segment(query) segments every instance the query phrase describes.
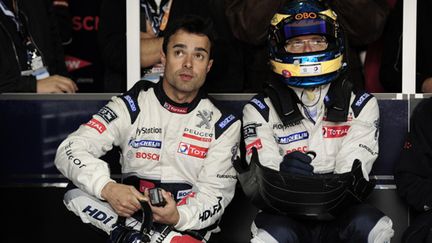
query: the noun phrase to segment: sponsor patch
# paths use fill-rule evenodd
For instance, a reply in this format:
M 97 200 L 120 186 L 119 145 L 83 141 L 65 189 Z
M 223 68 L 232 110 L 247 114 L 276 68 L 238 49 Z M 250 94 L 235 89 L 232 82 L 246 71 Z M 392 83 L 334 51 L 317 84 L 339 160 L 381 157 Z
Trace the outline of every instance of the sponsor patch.
M 182 114 L 186 114 L 188 111 L 188 107 L 181 107 L 175 106 L 171 104 L 170 104 L 167 102 L 165 102 L 163 106 L 163 107 L 171 112 L 176 113 Z
M 176 199 L 178 200 L 183 198 L 187 196 L 188 196 L 189 192 L 190 194 L 192 190 L 190 189 L 186 189 L 188 190 L 179 190 L 177 193 Z
M 295 151 L 299 151 L 305 153 L 308 151 L 308 146 L 300 146 L 302 147 L 298 147 L 290 149 L 287 150 L 286 153 L 287 154 L 291 153 Z
M 358 94 L 357 94 L 351 106 L 352 109 L 354 113 L 354 117 L 357 117 L 360 113 L 363 108 L 372 97 L 373 99 L 373 95 L 369 93 L 360 93 Z
M 163 142 L 156 140 L 130 140 L 129 143 L 130 146 L 134 148 L 145 147 L 152 148 L 156 148 L 160 149 L 161 147 L 161 143 Z
M 211 142 L 212 139 L 210 137 L 206 137 L 196 136 L 191 134 L 185 133 L 183 133 L 183 137 L 188 138 L 199 141 L 206 142 Z
M 104 119 L 107 123 L 109 123 L 116 119 L 118 117 L 117 114 L 108 107 L 107 106 L 104 106 L 98 111 L 97 115 Z
M 177 206 L 179 206 L 187 204 L 187 200 L 188 198 L 192 198 L 196 196 L 194 195 L 197 193 L 193 192 L 191 192 L 188 194 L 180 200 L 177 204 Z
M 151 189 L 155 187 L 155 184 L 152 182 L 144 180 L 140 180 L 139 183 L 139 190 L 140 192 L 144 192 L 146 188 L 147 189 Z
M 364 149 L 372 155 L 375 156 L 373 155 L 378 155 L 378 152 L 373 151 L 371 148 L 366 145 L 363 144 L 359 144 L 359 147 Z
M 137 152 L 135 154 L 135 158 L 140 159 L 151 160 L 155 161 L 159 161 L 160 157 L 160 155 L 156 153 Z
M 200 110 L 197 115 L 200 119 L 201 117 L 201 122 L 195 125 L 199 128 L 200 128 L 205 125 L 206 130 L 211 128 L 210 122 L 212 119 L 213 112 L 212 111 L 204 110 Z
M 237 179 L 237 176 L 235 175 L 218 174 L 217 173 L 217 178 L 228 179 Z
M 229 124 L 234 120 L 235 120 L 235 116 L 231 114 L 219 123 L 218 122 L 218 126 L 222 129 Z
M 246 144 L 246 148 L 247 154 L 251 154 L 252 152 L 251 148 L 254 147 L 258 150 L 259 150 L 263 147 L 261 141 L 261 139 L 257 139 L 255 140 L 251 143 L 247 145 Z
M 109 213 L 111 212 L 105 212 L 102 210 L 96 207 L 92 207 L 92 205 L 88 205 L 81 211 L 86 214 L 87 214 L 96 220 L 100 221 L 101 223 L 106 224 L 112 220 L 114 219 L 114 215 L 110 215 Z
M 258 108 L 262 110 L 266 109 L 266 105 L 261 102 L 261 101 L 256 98 L 253 98 L 250 102 L 254 103 Z
M 181 153 L 190 156 L 203 159 L 205 158 L 207 154 L 208 148 L 205 148 L 190 144 L 182 142 L 180 142 L 177 153 Z
M 106 130 L 106 128 L 102 123 L 97 120 L 93 118 L 94 119 L 92 119 L 88 122 L 85 124 L 84 125 L 88 126 L 96 130 L 101 134 Z
M 326 138 L 338 138 L 346 136 L 350 127 L 349 125 L 345 125 L 341 126 L 323 126 L 323 137 Z
M 303 131 L 301 132 L 296 133 L 283 137 L 279 137 L 277 138 L 277 142 L 280 144 L 288 144 L 294 142 L 301 141 L 299 140 L 304 140 L 309 138 L 309 135 L 307 131 Z
M 162 133 L 162 128 L 152 127 L 140 127 L 142 128 L 137 128 L 136 132 L 137 136 L 140 136 L 142 134 L 153 134 Z
M 202 222 L 212 217 L 217 214 L 217 213 L 221 211 L 222 207 L 221 203 L 222 199 L 222 197 L 217 197 L 218 199 L 218 203 L 212 206 L 211 208 L 204 211 L 199 215 L 199 218 Z
M 290 127 L 293 127 L 298 125 L 301 124 L 301 121 L 298 121 L 284 125 L 283 123 L 277 123 L 273 124 L 272 128 L 275 130 L 284 130 Z
M 124 97 L 124 98 L 128 103 L 131 110 L 131 111 L 135 112 L 137 109 L 135 103 L 132 98 L 128 95 L 127 95 L 125 96 Z
M 80 168 L 87 166 L 80 160 L 81 159 L 75 157 L 72 150 L 72 142 L 69 142 L 69 144 L 65 146 L 65 152 L 67 156 L 67 159 Z
M 248 124 L 243 127 L 244 139 L 251 137 L 257 137 L 257 133 L 256 128 L 262 125 L 263 124 L 254 123 L 250 123 L 252 124 Z

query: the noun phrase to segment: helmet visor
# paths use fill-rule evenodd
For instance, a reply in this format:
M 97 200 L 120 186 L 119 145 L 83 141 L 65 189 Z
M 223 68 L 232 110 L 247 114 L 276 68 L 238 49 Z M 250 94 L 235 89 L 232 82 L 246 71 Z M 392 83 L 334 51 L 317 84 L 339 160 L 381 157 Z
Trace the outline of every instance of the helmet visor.
M 286 41 L 287 40 L 297 36 L 308 35 L 312 34 L 323 35 L 333 37 L 335 37 L 335 32 L 334 25 L 323 19 L 318 18 L 316 19 L 306 19 L 298 21 L 290 21 L 284 24 L 283 29 L 283 33 Z

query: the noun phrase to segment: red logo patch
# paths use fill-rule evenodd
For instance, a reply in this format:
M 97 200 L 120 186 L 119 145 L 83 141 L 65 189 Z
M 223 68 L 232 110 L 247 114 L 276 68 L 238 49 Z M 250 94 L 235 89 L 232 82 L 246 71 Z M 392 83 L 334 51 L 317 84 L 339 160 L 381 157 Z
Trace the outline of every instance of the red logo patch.
M 349 125 L 346 125 L 342 126 L 323 126 L 323 137 L 326 138 L 338 138 L 346 136 L 350 127 Z
M 155 184 L 153 182 L 142 180 L 140 180 L 139 183 L 139 190 L 140 192 L 144 192 L 146 188 L 150 189 L 155 187 Z
M 188 107 L 182 107 L 174 106 L 166 102 L 165 102 L 163 106 L 164 106 L 164 108 L 172 112 L 176 113 L 183 114 L 187 113 L 188 109 Z
M 65 56 L 65 61 L 67 69 L 67 71 L 71 72 L 72 71 L 76 71 L 74 70 L 80 69 L 91 65 L 93 64 L 89 62 L 72 56 Z
M 183 137 L 189 138 L 192 139 L 199 141 L 207 142 L 211 142 L 211 138 L 202 137 L 193 135 L 192 134 L 184 133 L 183 133 Z
M 247 145 L 246 146 L 247 154 L 253 153 L 252 152 L 251 148 L 254 147 L 258 150 L 262 148 L 263 147 L 260 139 L 257 139 L 251 143 Z
M 106 128 L 102 123 L 97 120 L 93 118 L 94 119 L 92 119 L 88 122 L 85 124 L 84 125 L 88 126 L 95 129 L 101 134 L 106 130 Z
M 186 155 L 195 157 L 200 158 L 205 158 L 207 154 L 208 148 L 205 148 L 190 144 L 182 142 L 180 142 L 178 149 L 178 153 L 186 154 Z
M 285 70 L 284 71 L 283 69 L 282 74 L 285 78 L 288 78 L 292 76 L 290 72 L 291 71 Z
M 187 203 L 187 199 L 191 197 L 195 197 L 195 192 L 191 192 L 188 194 L 180 200 L 177 204 L 177 206 L 185 205 Z

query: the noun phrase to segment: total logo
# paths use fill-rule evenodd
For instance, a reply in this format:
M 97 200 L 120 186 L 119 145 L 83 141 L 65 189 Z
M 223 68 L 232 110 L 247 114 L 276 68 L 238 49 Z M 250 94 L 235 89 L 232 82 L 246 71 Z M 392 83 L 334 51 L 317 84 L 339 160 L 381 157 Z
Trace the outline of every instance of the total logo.
M 205 158 L 207 154 L 208 148 L 205 148 L 190 144 L 182 142 L 180 142 L 178 149 L 178 153 L 181 153 L 190 156 L 203 159 Z

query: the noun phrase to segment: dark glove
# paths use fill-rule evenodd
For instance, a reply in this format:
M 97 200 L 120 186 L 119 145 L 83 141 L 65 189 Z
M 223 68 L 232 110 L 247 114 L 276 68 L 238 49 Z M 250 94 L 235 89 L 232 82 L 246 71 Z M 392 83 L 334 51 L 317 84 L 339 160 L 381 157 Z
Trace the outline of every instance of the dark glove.
M 352 187 L 352 191 L 353 191 L 355 195 L 362 199 L 366 198 L 372 191 L 375 186 L 375 182 L 376 182 L 374 179 L 370 178 L 369 181 L 365 179 L 363 173 L 361 164 L 361 160 L 355 159 L 353 163 L 351 172 L 354 178 L 354 181 Z
M 296 174 L 305 175 L 313 175 L 313 166 L 310 164 L 312 160 L 312 158 L 308 155 L 299 151 L 295 151 L 285 155 L 282 162 L 280 164 L 280 171 Z

